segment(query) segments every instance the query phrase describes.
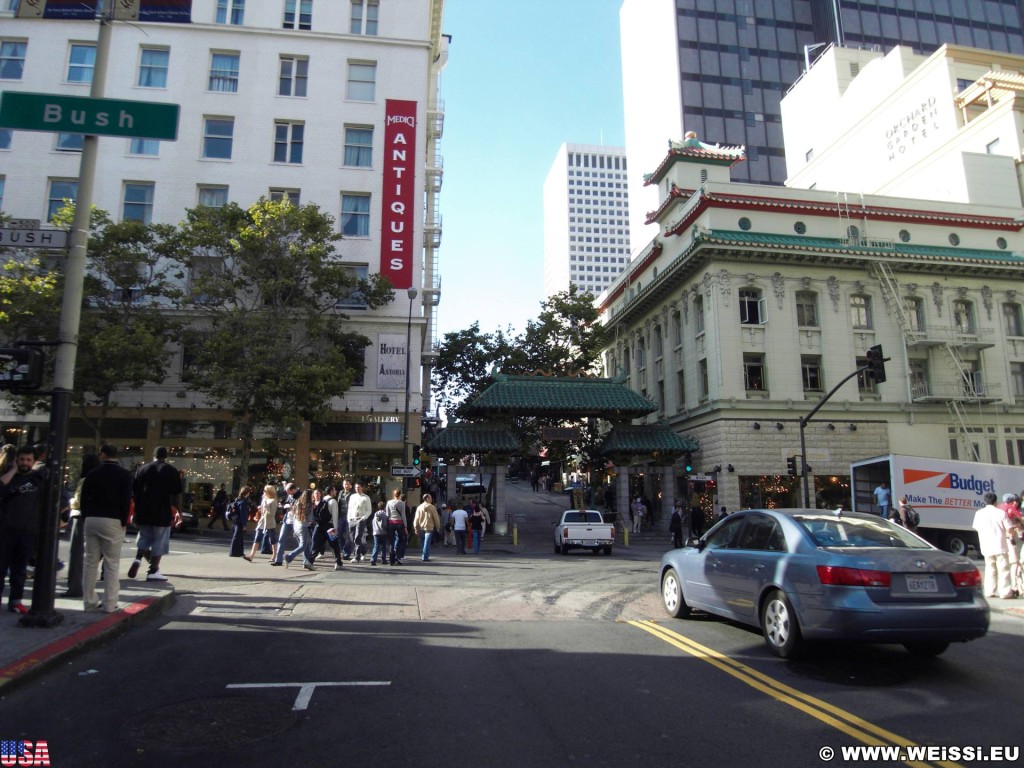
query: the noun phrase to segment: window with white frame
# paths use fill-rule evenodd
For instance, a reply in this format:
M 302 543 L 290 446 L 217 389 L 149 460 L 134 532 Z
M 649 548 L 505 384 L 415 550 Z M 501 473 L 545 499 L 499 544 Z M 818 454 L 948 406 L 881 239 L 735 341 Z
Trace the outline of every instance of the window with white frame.
M 84 83 L 88 84 L 92 82 L 95 63 L 96 48 L 94 44 L 75 43 L 70 46 L 66 78 L 68 83 Z
M 141 48 L 137 86 L 147 88 L 166 88 L 169 64 L 169 49 Z
M 696 296 L 693 300 L 693 305 L 695 325 L 695 334 L 702 334 L 705 330 L 705 320 L 704 301 L 703 296 Z
M 300 205 L 301 193 L 299 189 L 287 188 L 270 188 L 269 193 L 270 199 L 275 202 L 279 202 L 286 200 L 294 206 L 298 207 Z
M 871 298 L 865 295 L 855 294 L 850 297 L 850 318 L 852 328 L 860 330 L 873 329 L 872 319 L 871 304 Z
M 678 348 L 682 343 L 682 324 L 680 312 L 673 312 L 671 316 L 671 324 L 672 344 L 674 348 Z
M 376 36 L 378 32 L 379 0 L 351 0 L 350 34 Z
M 766 323 L 766 303 L 763 298 L 760 290 L 752 288 L 746 288 L 739 291 L 740 323 L 745 324 L 760 325 Z
M 344 265 L 344 268 L 353 282 L 353 289 L 346 295 L 338 298 L 336 304 L 337 308 L 352 309 L 364 309 L 367 307 L 365 296 L 361 289 L 360 283 L 368 279 L 368 265 Z
M 125 182 L 124 187 L 124 192 L 122 214 L 122 219 L 126 221 L 137 221 L 147 224 L 151 223 L 155 188 L 155 184 L 151 182 Z
M 216 19 L 216 24 L 243 25 L 244 21 L 245 0 L 217 0 Z
M 232 154 L 234 118 L 218 118 L 208 117 L 204 119 L 203 157 L 210 159 L 230 159 Z
M 821 366 L 821 356 L 802 355 L 801 360 L 802 382 L 804 392 L 819 392 L 823 391 Z
M 1024 336 L 1024 320 L 1022 320 L 1022 309 L 1020 304 L 1016 303 L 1006 303 L 1002 305 L 1005 332 L 1007 336 L 1018 337 Z
M 236 52 L 211 52 L 211 61 L 208 85 L 208 90 L 215 92 L 238 92 L 240 54 Z
M 50 181 L 49 188 L 47 212 L 47 221 L 52 221 L 55 214 L 64 206 L 67 201 L 74 202 L 77 197 L 77 180 L 59 180 L 55 179 Z
M 345 126 L 343 165 L 350 167 L 371 167 L 372 161 L 373 128 L 368 126 Z
M 699 388 L 700 387 L 699 395 L 702 400 L 706 400 L 709 396 L 709 386 L 708 363 L 707 359 L 703 358 L 698 361 Z
M 904 297 L 904 305 L 909 331 L 919 333 L 924 332 L 925 328 L 924 315 L 924 303 L 919 297 Z
M 55 143 L 55 150 L 61 152 L 82 152 L 84 145 L 84 135 L 71 133 L 57 133 Z
M 12 129 L 0 128 L 0 150 L 10 149 L 12 140 L 13 133 Z
M 956 331 L 963 334 L 971 334 L 975 333 L 975 328 L 972 302 L 965 300 L 955 300 L 952 306 L 952 314 L 954 326 Z
M 159 156 L 159 151 L 160 141 L 155 139 L 133 138 L 129 140 L 129 154 L 141 156 Z
M 1010 367 L 1010 371 L 1014 396 L 1019 398 L 1024 397 L 1024 362 L 1011 362 Z M 1022 454 L 1022 463 L 1024 463 L 1024 454 Z
M 346 99 L 357 101 L 375 101 L 376 68 L 376 63 L 358 62 L 349 61 Z
M 341 234 L 349 237 L 368 237 L 370 230 L 370 196 L 366 194 L 343 193 L 341 209 Z
M 926 359 L 916 358 L 912 358 L 908 360 L 909 374 L 909 380 L 912 399 L 918 399 L 930 396 L 930 390 L 928 378 L 928 368 Z
M 273 161 L 278 163 L 301 164 L 302 160 L 304 136 L 304 123 L 300 122 L 280 121 L 274 121 L 274 140 Z
M 284 29 L 305 30 L 310 30 L 312 17 L 313 0 L 286 0 L 285 5 L 284 16 L 282 25 Z
M 796 293 L 796 301 L 797 323 L 798 327 L 814 328 L 819 327 L 817 304 L 817 294 L 809 291 L 801 291 Z
M 199 185 L 197 188 L 197 205 L 212 208 L 220 208 L 225 206 L 228 202 L 229 187 L 225 185 Z
M 295 56 L 281 56 L 279 66 L 279 78 L 278 95 L 284 96 L 305 97 L 307 93 L 309 59 Z
M 0 79 L 7 80 L 19 80 L 23 78 L 27 48 L 27 42 L 14 40 L 0 40 Z
M 637 371 L 642 370 L 646 368 L 646 345 L 645 341 L 642 337 L 637 340 L 635 355 L 635 360 Z
M 631 365 L 631 355 L 628 348 L 623 351 L 623 375 L 630 376 L 632 372 Z
M 743 353 L 744 386 L 747 391 L 766 391 L 764 355 L 759 353 Z

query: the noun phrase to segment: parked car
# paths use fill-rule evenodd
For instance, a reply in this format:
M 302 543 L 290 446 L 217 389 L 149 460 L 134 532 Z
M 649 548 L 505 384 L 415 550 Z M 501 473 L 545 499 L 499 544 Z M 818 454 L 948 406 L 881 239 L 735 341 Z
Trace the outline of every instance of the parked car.
M 470 483 L 466 483 L 458 487 L 458 493 L 460 497 L 480 496 L 486 493 L 486 488 L 483 484 L 475 482 Z
M 665 611 L 674 618 L 686 618 L 698 609 L 760 628 L 769 649 L 781 658 L 797 655 L 806 641 L 837 640 L 903 644 L 912 655 L 936 656 L 951 644 L 983 637 L 989 627 L 989 608 L 981 593 L 981 574 L 970 559 L 938 550 L 917 535 L 876 515 L 806 509 L 784 510 L 755 509 L 734 513 L 715 525 L 702 538 L 665 554 L 660 562 L 659 583 Z
M 474 474 L 465 474 L 463 475 L 457 475 L 455 481 L 456 487 L 456 491 L 461 493 L 464 485 L 476 484 L 480 484 L 479 478 Z

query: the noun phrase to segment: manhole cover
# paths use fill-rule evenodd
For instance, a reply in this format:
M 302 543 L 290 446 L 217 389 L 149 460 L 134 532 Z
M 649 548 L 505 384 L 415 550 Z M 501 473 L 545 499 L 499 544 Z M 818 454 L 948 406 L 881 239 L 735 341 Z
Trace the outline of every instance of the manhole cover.
M 214 747 L 240 745 L 278 735 L 296 723 L 297 715 L 291 708 L 291 700 L 278 706 L 268 699 L 236 696 L 185 702 L 146 712 L 128 720 L 122 728 L 122 735 L 143 749 L 168 748 L 183 751 L 202 751 Z M 262 714 L 254 717 L 255 711 Z

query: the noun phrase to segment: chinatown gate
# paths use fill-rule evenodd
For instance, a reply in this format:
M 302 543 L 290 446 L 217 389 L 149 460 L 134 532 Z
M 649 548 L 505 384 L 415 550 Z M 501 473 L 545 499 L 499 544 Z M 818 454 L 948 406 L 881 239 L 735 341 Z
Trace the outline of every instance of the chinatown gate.
M 661 510 L 671 510 L 675 503 L 674 462 L 683 455 L 698 450 L 697 442 L 679 435 L 663 423 L 634 424 L 657 410 L 657 405 L 626 386 L 623 378 L 559 377 L 542 375 L 514 376 L 494 372 L 495 382 L 468 405 L 467 416 L 480 421 L 453 423 L 438 433 L 423 446 L 432 455 L 448 459 L 448 499 L 456 498 L 454 462 L 470 453 L 482 457 L 478 468 L 482 479 L 487 476 L 494 478 L 493 517 L 499 532 L 507 528 L 508 516 L 502 479 L 510 457 L 526 453 L 510 426 L 514 417 L 539 417 L 570 420 L 596 419 L 602 422 L 603 439 L 597 453 L 613 466 L 615 494 L 620 515 L 626 511 L 630 493 L 630 476 L 637 473 L 660 475 Z

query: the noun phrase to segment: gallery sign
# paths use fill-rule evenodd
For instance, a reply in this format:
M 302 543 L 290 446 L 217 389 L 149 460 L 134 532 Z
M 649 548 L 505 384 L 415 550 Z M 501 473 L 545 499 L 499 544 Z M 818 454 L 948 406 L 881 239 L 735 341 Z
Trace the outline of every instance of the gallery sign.
M 404 391 L 406 386 L 406 373 L 407 351 L 405 334 L 382 334 L 378 334 L 377 377 L 377 389 L 384 390 L 397 390 Z
M 381 275 L 389 280 L 394 289 L 412 288 L 413 278 L 415 207 L 416 141 L 417 101 L 387 99 L 386 104 L 383 175 L 381 255 Z

